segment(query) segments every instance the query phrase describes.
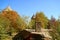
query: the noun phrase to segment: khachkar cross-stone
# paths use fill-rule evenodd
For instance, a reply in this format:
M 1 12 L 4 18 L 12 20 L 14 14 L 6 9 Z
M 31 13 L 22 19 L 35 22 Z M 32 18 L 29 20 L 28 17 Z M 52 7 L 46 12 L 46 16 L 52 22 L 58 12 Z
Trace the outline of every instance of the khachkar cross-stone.
M 36 24 L 35 29 L 36 32 L 40 32 L 41 30 L 41 22 L 35 22 L 35 26 Z

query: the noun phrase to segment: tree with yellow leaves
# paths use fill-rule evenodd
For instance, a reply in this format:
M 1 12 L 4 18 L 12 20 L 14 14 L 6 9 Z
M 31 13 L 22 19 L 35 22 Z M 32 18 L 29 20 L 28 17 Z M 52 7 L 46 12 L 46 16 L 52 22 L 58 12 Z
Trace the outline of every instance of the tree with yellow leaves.
M 48 27 L 47 26 L 48 20 L 46 16 L 45 16 L 43 12 L 37 12 L 36 15 L 36 22 L 41 22 L 41 24 L 40 25 L 44 28 Z

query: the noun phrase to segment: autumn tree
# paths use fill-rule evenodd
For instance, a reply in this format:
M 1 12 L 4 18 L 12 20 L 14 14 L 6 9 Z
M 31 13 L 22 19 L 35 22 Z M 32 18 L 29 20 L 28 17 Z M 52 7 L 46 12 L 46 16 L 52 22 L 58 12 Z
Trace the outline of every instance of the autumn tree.
M 48 19 L 47 18 L 44 14 L 43 12 L 37 12 L 36 15 L 33 15 L 30 22 L 30 27 L 35 28 L 36 24 L 36 22 L 40 22 L 41 24 L 40 25 L 44 28 L 46 28 L 48 23 Z
M 8 7 L 2 11 L 2 15 L 11 21 L 10 23 L 10 25 L 11 23 L 10 28 L 14 27 L 12 28 L 19 30 L 19 28 L 22 29 L 24 29 L 23 26 L 25 27 L 25 22 L 24 22 L 22 17 L 21 19 L 21 15 L 20 17 L 17 12 L 13 10 L 9 7 Z
M 56 20 L 52 15 L 50 22 L 50 28 L 53 29 L 52 32 L 50 32 L 51 35 L 53 40 L 60 40 L 60 36 L 59 29 L 59 25 L 60 25 L 58 20 Z
M 43 12 L 37 12 L 36 15 L 36 22 L 41 22 L 42 27 L 45 28 L 47 27 L 48 20 L 46 16 L 45 16 Z

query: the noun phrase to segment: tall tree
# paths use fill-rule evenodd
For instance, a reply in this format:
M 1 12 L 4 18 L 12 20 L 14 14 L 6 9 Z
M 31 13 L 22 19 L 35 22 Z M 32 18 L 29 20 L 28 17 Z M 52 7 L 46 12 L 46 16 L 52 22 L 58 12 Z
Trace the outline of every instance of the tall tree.
M 42 27 L 45 28 L 47 27 L 48 20 L 46 16 L 45 16 L 43 12 L 37 12 L 36 15 L 36 22 L 41 22 Z
M 19 14 L 15 11 L 11 11 L 7 10 L 9 11 L 2 11 L 2 15 L 11 21 L 10 25 L 11 23 L 10 27 L 14 27 L 13 28 L 18 30 L 22 29 L 24 29 L 23 26 L 25 26 L 25 22 L 24 22 L 22 17 L 18 15 Z M 21 29 L 19 29 L 19 28 L 20 28 Z

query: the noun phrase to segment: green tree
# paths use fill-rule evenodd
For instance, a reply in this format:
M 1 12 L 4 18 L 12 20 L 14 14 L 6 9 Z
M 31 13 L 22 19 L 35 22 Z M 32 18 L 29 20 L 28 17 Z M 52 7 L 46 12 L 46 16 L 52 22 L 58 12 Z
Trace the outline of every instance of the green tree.
M 35 29 L 35 20 L 31 19 L 31 22 L 30 20 L 28 28 Z
M 60 36 L 60 16 L 57 21 L 58 21 L 58 25 L 57 30 Z
M 9 31 L 10 21 L 5 17 L 3 17 L 0 13 L 0 40 L 6 40 L 4 39 L 9 38 L 8 34 L 7 34 Z
M 26 28 L 26 23 L 24 19 L 23 21 L 23 18 L 19 16 L 17 19 L 16 23 L 17 27 L 17 30 L 20 31 Z
M 29 22 L 29 16 L 23 16 L 21 17 L 26 26 L 24 27 L 27 28 L 28 28 Z

